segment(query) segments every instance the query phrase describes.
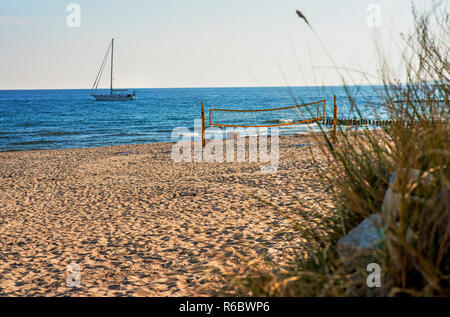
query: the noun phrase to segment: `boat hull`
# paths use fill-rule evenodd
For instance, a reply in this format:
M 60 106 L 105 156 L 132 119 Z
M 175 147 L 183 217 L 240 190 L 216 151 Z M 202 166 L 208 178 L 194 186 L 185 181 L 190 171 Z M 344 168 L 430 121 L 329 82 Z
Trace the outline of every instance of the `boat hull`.
M 93 96 L 96 100 L 97 101 L 124 101 L 135 100 L 135 96 L 134 94 L 126 95 L 94 95 L 93 93 L 92 98 Z

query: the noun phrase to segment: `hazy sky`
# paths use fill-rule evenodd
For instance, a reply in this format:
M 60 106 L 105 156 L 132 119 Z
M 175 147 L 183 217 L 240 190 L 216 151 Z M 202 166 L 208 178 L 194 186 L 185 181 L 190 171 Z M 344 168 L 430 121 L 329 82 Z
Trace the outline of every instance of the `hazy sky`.
M 382 47 L 394 61 L 399 48 L 399 40 L 390 39 L 411 28 L 410 0 L 175 0 L 81 0 L 75 1 L 53 0 L 0 0 L 0 89 L 91 88 L 108 45 L 112 37 L 116 39 L 115 62 L 115 87 L 193 87 L 238 86 L 333 85 L 341 83 L 338 73 L 329 67 L 335 65 L 375 73 L 376 64 L 374 38 L 382 38 Z M 66 9 L 69 3 L 78 3 L 81 9 L 81 26 L 70 28 L 65 21 L 69 13 Z M 369 15 L 368 6 L 373 3 L 379 4 L 381 9 L 381 28 L 369 28 L 367 21 Z M 299 8 L 307 17 L 332 57 L 332 62 L 310 29 L 294 12 Z M 356 83 L 364 83 L 357 72 L 350 74 Z M 107 76 L 103 77 L 102 86 L 107 86 Z M 433 1 L 417 1 L 420 6 Z

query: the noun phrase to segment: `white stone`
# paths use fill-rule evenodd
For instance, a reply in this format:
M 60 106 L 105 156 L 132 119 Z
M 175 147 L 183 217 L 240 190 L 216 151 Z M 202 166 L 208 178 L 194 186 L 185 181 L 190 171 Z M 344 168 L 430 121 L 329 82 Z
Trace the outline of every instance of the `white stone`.
M 339 240 L 337 244 L 337 251 L 341 257 L 353 257 L 359 254 L 368 254 L 373 253 L 378 246 L 384 239 L 384 232 L 382 226 L 382 220 L 380 214 L 374 214 L 367 218 L 363 222 L 353 229 L 344 237 Z

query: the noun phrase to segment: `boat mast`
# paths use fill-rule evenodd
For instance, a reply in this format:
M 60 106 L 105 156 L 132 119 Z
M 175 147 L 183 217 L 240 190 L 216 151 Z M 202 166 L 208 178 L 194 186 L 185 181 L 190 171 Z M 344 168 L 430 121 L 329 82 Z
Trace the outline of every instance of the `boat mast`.
M 113 90 L 113 57 L 114 43 L 114 39 L 112 39 L 111 46 L 111 76 L 110 83 L 111 81 L 110 86 L 110 93 L 112 96 Z

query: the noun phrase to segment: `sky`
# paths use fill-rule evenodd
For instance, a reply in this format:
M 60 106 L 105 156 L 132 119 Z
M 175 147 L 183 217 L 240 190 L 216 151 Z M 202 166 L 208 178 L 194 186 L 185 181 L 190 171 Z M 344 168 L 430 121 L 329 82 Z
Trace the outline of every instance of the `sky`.
M 118 88 L 147 88 L 277 86 L 342 85 L 342 75 L 347 83 L 363 84 L 376 82 L 377 61 L 376 52 L 379 47 L 385 52 L 394 68 L 398 66 L 402 45 L 398 35 L 412 29 L 411 0 L 157 0 L 79 0 L 75 1 L 53 0 L 0 0 L 0 89 L 80 89 L 92 86 L 111 38 L 115 38 L 114 67 L 114 86 Z M 80 27 L 75 27 L 66 21 L 74 11 L 66 11 L 71 2 L 80 6 Z M 315 33 L 294 13 L 297 9 L 303 12 L 314 29 Z M 416 0 L 419 9 L 431 5 L 432 0 Z M 108 87 L 108 76 L 104 75 L 100 86 Z M 335 67 L 351 69 L 353 71 L 337 71 Z M 361 70 L 370 75 L 364 76 L 352 69 Z M 374 11 L 373 4 L 381 11 Z

